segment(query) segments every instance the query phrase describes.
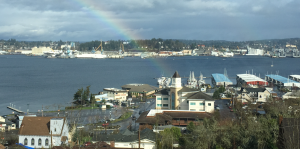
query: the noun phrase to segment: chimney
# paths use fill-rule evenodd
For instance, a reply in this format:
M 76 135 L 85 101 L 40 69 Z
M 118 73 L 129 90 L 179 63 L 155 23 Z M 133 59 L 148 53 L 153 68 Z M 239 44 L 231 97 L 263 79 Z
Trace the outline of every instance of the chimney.
M 113 149 L 115 146 L 115 141 L 110 141 L 110 145 Z

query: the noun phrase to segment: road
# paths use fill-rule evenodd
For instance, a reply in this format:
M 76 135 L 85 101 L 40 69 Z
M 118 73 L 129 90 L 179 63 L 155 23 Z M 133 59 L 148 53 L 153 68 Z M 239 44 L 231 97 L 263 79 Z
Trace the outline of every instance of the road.
M 235 119 L 236 117 L 236 116 L 234 112 L 230 112 L 230 110 L 226 104 L 226 103 L 230 103 L 230 100 L 223 99 L 221 100 L 215 100 L 215 106 L 219 105 L 218 106 L 220 107 L 220 111 L 219 112 L 220 114 L 220 118 L 223 120 L 228 119 L 232 120 L 230 119 Z

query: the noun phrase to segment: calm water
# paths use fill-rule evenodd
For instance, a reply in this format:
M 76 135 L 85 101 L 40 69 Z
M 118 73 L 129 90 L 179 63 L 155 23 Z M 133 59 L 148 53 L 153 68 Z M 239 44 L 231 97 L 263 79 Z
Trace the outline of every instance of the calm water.
M 195 71 L 195 76 L 199 76 L 200 70 L 204 76 L 211 76 L 212 73 L 224 73 L 224 68 L 226 68 L 229 77 L 234 83 L 236 74 L 244 73 L 248 70 L 262 77 L 268 73 L 275 73 L 279 70 L 279 75 L 286 77 L 291 74 L 300 74 L 300 69 L 299 67 L 300 59 L 293 58 L 273 59 L 266 57 L 244 56 L 237 56 L 233 58 L 207 57 L 174 57 L 151 59 L 143 59 L 132 57 L 121 59 L 48 59 L 41 57 L 29 57 L 21 55 L 0 55 L 0 115 L 13 113 L 5 107 L 12 103 L 23 111 L 26 111 L 28 103 L 30 111 L 37 111 L 41 109 L 43 104 L 45 110 L 55 109 L 59 105 L 65 105 L 71 102 L 74 94 L 78 88 L 85 87 L 89 85 L 92 93 L 97 93 L 107 87 L 114 87 L 119 88 L 123 85 L 130 83 L 140 83 L 156 85 L 156 80 L 154 78 L 162 75 L 171 76 L 177 70 L 181 76 L 189 76 L 189 71 Z M 210 84 L 210 78 L 205 81 Z M 272 60 L 274 67 L 271 67 Z

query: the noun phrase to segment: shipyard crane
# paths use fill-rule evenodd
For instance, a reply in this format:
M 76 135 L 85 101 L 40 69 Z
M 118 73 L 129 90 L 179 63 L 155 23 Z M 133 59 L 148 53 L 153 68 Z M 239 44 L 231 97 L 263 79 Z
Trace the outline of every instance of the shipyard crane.
M 97 51 L 101 46 L 101 52 L 103 48 L 102 47 L 102 39 L 100 45 L 94 50 Z
M 124 45 L 121 43 L 120 42 L 120 47 L 119 54 L 124 54 L 125 53 L 124 49 Z

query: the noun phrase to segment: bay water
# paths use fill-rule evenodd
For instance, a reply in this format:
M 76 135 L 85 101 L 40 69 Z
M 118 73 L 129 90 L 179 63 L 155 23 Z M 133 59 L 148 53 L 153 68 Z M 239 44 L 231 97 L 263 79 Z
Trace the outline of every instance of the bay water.
M 300 59 L 294 58 L 283 58 L 273 59 L 268 57 L 254 56 L 236 56 L 232 58 L 227 58 L 207 56 L 192 56 L 178 57 L 156 58 L 142 59 L 138 57 L 126 57 L 123 59 L 49 59 L 42 57 L 37 57 L 21 55 L 0 55 L 0 115 L 9 114 L 14 112 L 6 108 L 12 104 L 18 109 L 26 112 L 28 106 L 30 112 L 36 112 L 44 107 L 44 110 L 57 110 L 58 105 L 67 106 L 72 102 L 74 93 L 80 88 L 90 85 L 90 89 L 92 93 L 97 93 L 103 90 L 103 88 L 121 88 L 122 85 L 133 83 L 147 84 L 157 86 L 157 80 L 153 79 L 163 75 L 169 77 L 173 75 L 176 70 L 182 78 L 182 82 L 185 84 L 190 71 L 194 71 L 196 77 L 199 77 L 200 72 L 206 77 L 211 77 L 211 73 L 223 73 L 226 68 L 229 79 L 235 83 L 236 74 L 243 74 L 247 71 L 263 78 L 267 74 L 278 74 L 287 77 L 292 74 L 300 74 Z M 205 83 L 211 83 L 211 79 L 207 78 Z M 274 66 L 271 68 L 272 62 Z

